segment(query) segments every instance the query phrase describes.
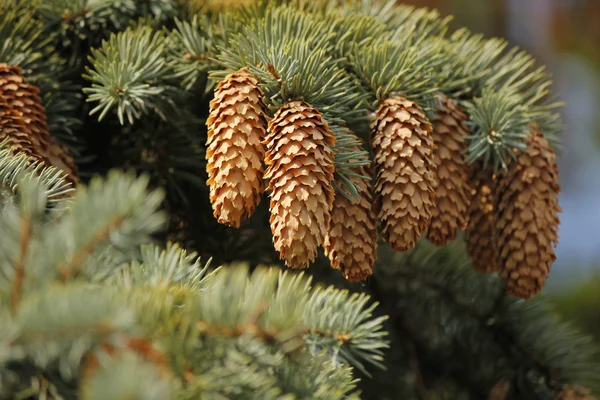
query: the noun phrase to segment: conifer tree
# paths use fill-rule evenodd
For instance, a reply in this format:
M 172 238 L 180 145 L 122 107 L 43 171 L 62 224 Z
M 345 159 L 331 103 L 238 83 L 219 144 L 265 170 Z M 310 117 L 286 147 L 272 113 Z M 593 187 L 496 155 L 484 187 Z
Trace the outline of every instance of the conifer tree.
M 341 399 L 588 399 L 600 390 L 594 344 L 556 318 L 540 293 L 555 258 L 559 207 L 556 159 L 562 127 L 548 72 L 525 52 L 498 38 L 489 39 L 465 29 L 454 30 L 436 11 L 405 6 L 383 0 L 252 0 L 235 2 L 187 0 L 0 0 L 0 399 Z

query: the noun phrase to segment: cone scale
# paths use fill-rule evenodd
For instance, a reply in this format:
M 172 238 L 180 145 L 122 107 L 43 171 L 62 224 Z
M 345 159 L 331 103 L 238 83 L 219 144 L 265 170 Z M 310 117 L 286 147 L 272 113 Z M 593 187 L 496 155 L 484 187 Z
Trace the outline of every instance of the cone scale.
M 269 180 L 270 202 L 270 223 L 273 236 L 274 247 L 288 266 L 292 268 L 306 268 L 316 258 L 318 246 L 323 244 L 330 221 L 330 215 L 334 198 L 334 190 L 332 184 L 334 169 L 334 154 L 331 148 L 335 143 L 335 137 L 320 113 L 317 109 L 302 101 L 292 101 L 280 108 L 269 123 L 269 128 L 265 143 L 267 150 L 265 162 L 267 166 L 265 178 Z
M 425 114 L 416 103 L 401 97 L 390 97 L 383 101 L 376 112 L 376 116 L 371 126 L 372 136 L 372 145 L 376 173 L 375 192 L 377 197 L 378 215 L 382 225 L 382 235 L 395 251 L 406 251 L 413 247 L 428 227 L 435 201 L 436 171 L 433 155 L 432 127 Z
M 264 189 L 263 179 L 265 150 L 263 144 L 267 126 L 262 99 L 262 93 L 259 87 L 257 78 L 244 69 L 229 75 L 217 87 L 214 99 L 210 103 L 210 113 L 206 123 L 208 128 L 207 149 L 206 157 L 207 161 L 208 184 L 210 188 L 210 198 L 214 215 L 220 223 L 236 227 L 240 226 L 241 222 L 251 216 L 259 202 Z
M 496 248 L 501 265 L 500 275 L 507 284 L 508 293 L 516 297 L 527 299 L 540 292 L 544 285 L 552 264 L 556 258 L 554 248 L 558 240 L 557 232 L 559 223 L 558 214 L 561 210 L 558 204 L 557 194 L 561 191 L 558 182 L 558 168 L 556 162 L 556 156 L 542 133 L 535 129 L 530 132 L 527 150 L 516 153 L 516 159 L 508 162 L 507 170 L 501 170 L 496 191 L 496 204 L 495 217 L 497 233 Z

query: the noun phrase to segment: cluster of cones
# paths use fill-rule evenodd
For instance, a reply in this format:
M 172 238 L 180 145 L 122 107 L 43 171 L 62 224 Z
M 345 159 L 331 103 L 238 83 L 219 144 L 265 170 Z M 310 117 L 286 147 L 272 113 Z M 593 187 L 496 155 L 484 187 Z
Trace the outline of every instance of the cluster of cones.
M 526 150 L 507 161 L 507 168 L 496 172 L 479 164 L 467 165 L 464 159 L 468 133 L 467 116 L 454 101 L 442 95 L 438 96 L 437 110 L 431 122 L 417 104 L 405 98 L 392 96 L 381 102 L 371 126 L 372 174 L 362 166 L 352 171 L 358 176 L 373 175 L 372 183 L 359 178 L 352 178 L 360 196 L 352 200 L 336 193 L 333 188 L 339 178 L 335 173 L 333 147 L 336 139 L 318 110 L 303 101 L 285 103 L 268 122 L 257 78 L 244 69 L 230 75 L 218 85 L 208 121 L 207 166 L 214 216 L 222 223 L 236 227 L 253 213 L 265 189 L 270 192 L 270 221 L 275 247 L 290 268 L 305 268 L 315 259 L 318 247 L 323 246 L 333 268 L 340 269 L 349 281 L 363 280 L 372 273 L 377 251 L 377 220 L 384 240 L 396 251 L 408 251 L 424 235 L 435 245 L 444 246 L 457 237 L 459 231 L 463 231 L 476 270 L 487 273 L 498 272 L 507 283 L 509 293 L 526 299 L 541 290 L 555 256 L 553 248 L 557 241 L 558 211 L 557 194 L 560 190 L 555 155 L 541 132 L 532 127 Z
M 66 177 L 74 186 L 78 180 L 78 170 L 67 148 L 63 145 L 58 143 L 50 134 L 46 119 L 46 113 L 41 101 L 38 88 L 28 83 L 19 67 L 0 63 L 0 142 L 8 139 L 16 151 L 24 153 L 32 159 L 46 166 L 52 166 L 62 170 L 66 173 Z
M 360 195 L 354 201 L 335 194 L 333 182 L 339 178 L 335 176 L 334 155 L 335 136 L 319 111 L 308 103 L 301 101 L 285 103 L 268 123 L 258 81 L 246 68 L 230 75 L 218 85 L 215 96 L 210 105 L 211 111 L 208 119 L 207 162 L 208 181 L 214 214 L 220 223 L 236 227 L 253 213 L 265 189 L 270 191 L 270 222 L 275 249 L 290 268 L 306 268 L 316 257 L 319 246 L 324 247 L 333 267 L 341 270 L 346 278 L 353 281 L 360 281 L 370 275 L 376 258 L 377 233 L 371 188 L 364 180 L 353 178 Z M 359 167 L 354 172 L 365 175 L 366 171 Z

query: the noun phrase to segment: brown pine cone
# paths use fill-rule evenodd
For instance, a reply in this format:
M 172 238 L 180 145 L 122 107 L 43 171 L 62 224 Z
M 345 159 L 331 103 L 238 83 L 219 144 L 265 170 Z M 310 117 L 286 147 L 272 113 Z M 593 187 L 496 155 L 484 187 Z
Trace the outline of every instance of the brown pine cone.
M 445 246 L 457 237 L 457 231 L 466 229 L 470 190 L 469 183 L 469 167 L 465 161 L 463 153 L 467 146 L 466 137 L 469 131 L 466 125 L 467 116 L 455 101 L 443 95 L 439 95 L 437 101 L 438 106 L 436 114 L 433 120 L 433 140 L 435 145 L 434 156 L 434 162 L 437 168 L 436 178 L 437 182 L 436 197 L 436 206 L 431 209 L 432 216 L 427 234 L 427 239 L 437 246 Z
M 436 167 L 433 161 L 433 151 L 432 126 L 423 111 L 416 103 L 401 97 L 390 97 L 382 102 L 371 125 L 372 137 L 372 144 L 376 174 L 375 192 L 378 198 L 378 216 L 381 221 L 383 237 L 395 251 L 406 251 L 414 246 L 429 225 L 432 209 L 435 205 Z
M 221 223 L 236 227 L 240 226 L 241 222 L 251 216 L 259 202 L 264 189 L 263 175 L 265 150 L 263 144 L 267 126 L 262 99 L 262 92 L 258 85 L 258 79 L 244 68 L 237 72 L 229 75 L 217 86 L 214 99 L 210 103 L 210 114 L 206 122 L 208 129 L 207 151 L 206 155 L 207 161 L 208 184 L 210 188 L 210 197 L 215 217 Z
M 52 166 L 62 169 L 66 174 L 69 181 L 74 185 L 78 182 L 78 169 L 66 147 L 58 143 L 50 134 L 46 119 L 46 114 L 39 95 L 39 89 L 28 83 L 22 75 L 19 67 L 0 63 L 0 103 L 4 111 L 0 119 L 9 121 L 1 121 L 0 124 L 11 128 L 0 133 L 0 140 L 8 136 L 16 148 L 36 160 L 40 161 L 47 166 Z M 15 122 L 18 118 L 21 122 Z
M 558 204 L 557 196 L 560 191 L 558 180 L 558 168 L 556 162 L 556 156 L 545 137 L 535 128 L 530 134 L 527 151 L 516 152 L 516 160 L 509 160 L 507 170 L 501 170 L 495 196 L 497 205 L 495 218 L 497 231 L 497 249 L 501 266 L 501 276 L 507 283 L 509 295 L 526 299 L 540 292 L 550 271 L 551 265 L 556 258 L 554 250 L 558 238 L 557 231 L 559 223 L 558 214 L 561 210 Z
M 296 268 L 305 268 L 315 259 L 318 246 L 323 244 L 330 218 L 334 197 L 334 190 L 332 184 L 334 169 L 334 154 L 331 148 L 335 143 L 335 135 L 330 131 L 327 123 L 317 109 L 302 101 L 292 101 L 280 108 L 269 124 L 269 130 L 265 142 L 267 149 L 265 178 L 269 179 L 271 224 L 274 246 L 289 267 Z
M 329 258 L 334 269 L 339 269 L 347 280 L 354 282 L 363 280 L 372 274 L 377 254 L 377 227 L 372 194 L 372 183 L 355 176 L 347 177 L 355 184 L 358 190 L 359 198 L 352 201 L 340 193 L 336 193 L 331 214 L 331 221 L 324 245 L 325 253 Z M 355 167 L 352 172 L 364 176 L 370 175 L 365 167 Z M 342 181 L 336 178 L 338 186 L 342 186 Z
M 494 195 L 496 184 L 496 177 L 491 166 L 484 168 L 481 163 L 477 163 L 471 167 L 471 171 L 469 179 L 471 189 L 470 198 L 470 202 L 468 210 L 468 225 L 465 232 L 465 238 L 468 252 L 472 260 L 473 267 L 476 271 L 484 273 L 492 273 L 500 271 L 500 267 L 495 246 L 495 232 Z

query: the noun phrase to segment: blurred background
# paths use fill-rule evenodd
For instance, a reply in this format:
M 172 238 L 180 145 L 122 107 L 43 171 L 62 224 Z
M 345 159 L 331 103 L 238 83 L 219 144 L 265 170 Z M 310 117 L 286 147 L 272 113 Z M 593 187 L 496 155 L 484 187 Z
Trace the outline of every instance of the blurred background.
M 555 90 L 566 104 L 562 111 L 566 127 L 563 137 L 564 150 L 559 158 L 562 192 L 559 199 L 562 210 L 557 258 L 545 292 L 556 304 L 558 311 L 600 339 L 600 228 L 600 0 L 407 0 L 398 2 L 437 8 L 444 15 L 454 15 L 454 26 L 464 26 L 487 35 L 505 37 L 514 45 L 520 46 L 536 56 L 540 63 L 546 64 L 554 76 Z

